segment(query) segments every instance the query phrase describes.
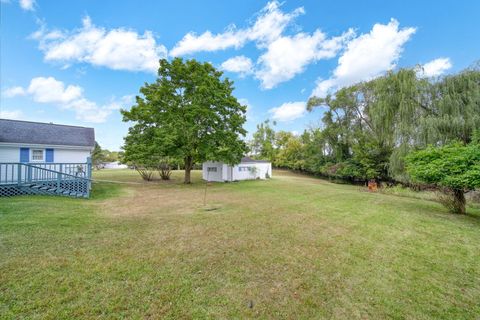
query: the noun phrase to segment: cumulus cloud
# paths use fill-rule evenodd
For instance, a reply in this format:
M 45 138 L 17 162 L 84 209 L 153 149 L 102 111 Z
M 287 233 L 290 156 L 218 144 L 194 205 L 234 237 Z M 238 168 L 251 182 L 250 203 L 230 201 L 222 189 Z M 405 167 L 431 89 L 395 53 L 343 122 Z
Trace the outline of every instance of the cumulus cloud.
M 452 64 L 449 58 L 437 58 L 425 64 L 419 68 L 418 68 L 417 72 L 417 76 L 422 77 L 434 77 L 439 76 L 452 67 Z
M 417 30 L 411 27 L 400 29 L 398 21 L 393 19 L 387 24 L 375 24 L 370 32 L 353 39 L 347 43 L 345 51 L 340 57 L 338 61 L 338 65 L 334 71 L 331 79 L 319 80 L 315 89 L 312 94 L 321 97 L 323 97 L 333 90 L 362 81 L 372 79 L 381 75 L 386 71 L 394 68 L 403 50 L 404 45 Z
M 40 50 L 44 53 L 44 60 L 51 62 L 58 62 L 68 67 L 71 63 L 87 63 L 97 66 L 118 70 L 156 72 L 158 68 L 158 60 L 167 56 L 167 49 L 162 45 L 157 43 L 151 31 L 145 31 L 143 35 L 129 29 L 121 28 L 108 30 L 105 28 L 95 26 L 88 16 L 83 19 L 81 28 L 70 31 L 52 30 L 47 30 L 44 25 L 36 32 L 32 34 L 32 38 L 38 41 Z
M 280 9 L 280 3 L 277 1 L 271 1 L 260 11 L 253 25 L 242 29 L 237 29 L 235 25 L 230 25 L 224 32 L 215 34 L 210 31 L 207 31 L 199 35 L 193 32 L 187 33 L 174 47 L 170 52 L 170 56 L 181 56 L 203 51 L 211 51 L 224 50 L 228 48 L 233 48 L 238 49 L 242 47 L 249 41 L 256 41 L 258 46 L 263 46 L 279 37 L 288 25 L 299 15 L 305 13 L 302 7 L 296 9 L 290 13 L 283 13 Z
M 278 107 L 272 108 L 269 111 L 273 119 L 282 122 L 291 121 L 304 116 L 306 112 L 306 106 L 305 102 L 300 101 L 298 102 L 287 102 Z
M 48 103 L 67 104 L 73 101 L 77 100 L 82 97 L 83 93 L 83 89 L 79 86 L 71 85 L 66 86 L 63 82 L 59 81 L 52 77 L 44 78 L 46 77 L 38 77 L 32 79 L 29 86 L 26 91 L 27 93 L 31 95 L 34 101 L 41 103 Z
M 62 82 L 52 77 L 36 77 L 31 80 L 28 88 L 18 87 L 8 88 L 6 91 L 10 93 L 9 97 L 24 95 L 28 95 L 34 102 L 49 104 L 53 104 L 64 110 L 71 110 L 75 112 L 77 119 L 87 122 L 100 123 L 105 122 L 108 116 L 115 110 L 131 102 L 131 96 L 124 96 L 119 101 L 115 100 L 106 105 L 100 106 L 95 102 L 84 97 L 83 90 L 80 86 L 72 85 L 66 85 Z
M 303 72 L 308 64 L 323 59 L 333 58 L 342 47 L 344 43 L 354 35 L 353 30 L 349 30 L 341 36 L 328 39 L 324 33 L 317 29 L 313 34 L 299 33 L 293 36 L 283 36 L 278 38 L 269 44 L 266 52 L 260 56 L 258 62 L 260 66 L 255 75 L 261 82 L 262 89 L 270 89 L 282 82 L 288 81 L 298 74 Z
M 34 1 L 36 0 L 19 0 L 19 4 L 22 9 L 28 11 L 34 11 L 36 2 Z
M 7 88 L 7 89 L 3 91 L 3 95 L 8 98 L 11 97 L 23 95 L 25 94 L 25 89 L 19 86 L 14 86 L 16 87 Z
M 7 119 L 17 120 L 22 118 L 23 116 L 23 115 L 22 111 L 18 110 L 0 110 L 0 118 Z
M 242 76 L 252 73 L 253 69 L 253 64 L 251 59 L 242 55 L 243 56 L 239 56 L 233 57 L 225 61 L 221 64 L 221 68 L 226 71 L 238 73 Z
M 304 7 L 300 7 L 288 13 L 283 12 L 279 1 L 270 1 L 257 15 L 253 22 L 247 27 L 238 29 L 233 25 L 229 26 L 223 33 L 213 34 L 210 30 L 198 35 L 192 32 L 185 35 L 170 52 L 170 55 L 175 56 L 191 54 L 201 51 L 215 51 L 230 48 L 240 49 L 248 42 L 254 42 L 262 52 L 255 66 L 249 58 L 242 56 L 233 57 L 224 62 L 222 66 L 225 70 L 239 73 L 242 77 L 248 74 L 254 74 L 256 78 L 260 80 L 262 89 L 271 89 L 281 83 L 289 80 L 305 70 L 307 65 L 322 59 L 327 59 L 335 57 L 349 39 L 355 35 L 352 29 L 337 37 L 329 38 L 324 33 L 317 29 L 312 34 L 301 32 L 291 35 L 284 35 L 288 26 L 292 24 L 297 17 L 305 13 Z

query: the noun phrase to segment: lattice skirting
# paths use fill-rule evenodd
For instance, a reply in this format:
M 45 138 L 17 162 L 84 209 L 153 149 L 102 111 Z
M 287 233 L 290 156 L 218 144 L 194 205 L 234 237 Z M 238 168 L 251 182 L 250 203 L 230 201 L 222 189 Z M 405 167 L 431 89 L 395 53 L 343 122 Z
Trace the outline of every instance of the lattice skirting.
M 9 185 L 0 185 L 0 197 L 8 197 L 22 195 L 32 195 L 36 194 L 47 195 L 65 195 L 54 191 L 51 192 L 37 188 L 36 189 L 25 186 Z M 80 181 L 71 179 L 73 180 L 65 180 L 60 183 L 60 187 L 62 191 L 67 191 L 87 195 L 89 190 L 90 184 L 86 181 Z M 46 187 L 55 188 L 59 187 L 56 181 L 38 181 L 34 184 Z
M 34 194 L 33 192 L 27 189 L 16 186 L 0 186 L 0 197 L 7 197 L 23 195 L 30 195 Z

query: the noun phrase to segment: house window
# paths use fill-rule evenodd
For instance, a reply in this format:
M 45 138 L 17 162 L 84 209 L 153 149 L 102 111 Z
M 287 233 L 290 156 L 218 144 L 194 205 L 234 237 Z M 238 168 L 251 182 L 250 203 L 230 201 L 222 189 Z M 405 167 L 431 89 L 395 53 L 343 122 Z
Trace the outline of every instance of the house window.
M 238 171 L 240 172 L 244 172 L 249 171 L 249 167 L 244 167 L 246 166 L 242 167 L 238 167 Z
M 31 160 L 34 161 L 44 161 L 44 151 L 41 149 L 33 149 L 32 152 L 32 156 Z
M 207 172 L 217 172 L 217 167 L 208 167 L 207 170 Z

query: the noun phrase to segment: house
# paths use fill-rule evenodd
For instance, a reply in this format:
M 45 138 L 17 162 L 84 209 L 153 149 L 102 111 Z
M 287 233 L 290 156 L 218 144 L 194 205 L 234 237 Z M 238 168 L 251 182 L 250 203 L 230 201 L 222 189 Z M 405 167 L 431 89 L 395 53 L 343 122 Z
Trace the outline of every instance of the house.
M 259 179 L 266 179 L 272 177 L 272 167 L 271 162 L 262 160 L 255 160 L 248 157 L 243 157 L 239 164 L 232 166 L 222 162 L 208 161 L 202 164 L 203 179 L 207 181 L 216 181 L 220 182 Z
M 46 194 L 52 193 L 53 185 L 57 187 L 53 193 L 72 196 L 88 196 L 90 187 L 91 168 L 90 157 L 95 145 L 94 128 L 25 121 L 0 119 L 0 195 L 10 195 L 39 193 Z
M 49 163 L 86 163 L 91 154 L 95 145 L 94 129 L 92 128 L 45 123 L 13 120 L 0 119 L 0 162 Z

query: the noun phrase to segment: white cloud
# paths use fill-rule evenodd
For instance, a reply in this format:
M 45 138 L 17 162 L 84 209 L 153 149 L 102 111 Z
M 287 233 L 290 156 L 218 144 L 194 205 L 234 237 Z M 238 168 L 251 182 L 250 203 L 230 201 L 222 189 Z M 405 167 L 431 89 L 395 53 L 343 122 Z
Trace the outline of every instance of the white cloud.
M 175 46 L 170 52 L 170 56 L 179 56 L 191 54 L 202 51 L 213 51 L 222 50 L 233 47 L 238 49 L 244 45 L 247 39 L 246 33 L 243 30 L 237 31 L 233 26 L 223 33 L 214 35 L 209 30 L 198 36 L 192 32 L 187 33 Z
M 277 120 L 282 122 L 294 120 L 301 117 L 305 115 L 306 111 L 306 106 L 305 102 L 300 101 L 298 102 L 287 102 L 278 107 L 269 109 L 269 113 L 271 113 L 274 120 Z
M 68 67 L 71 63 L 88 63 L 97 66 L 118 70 L 156 72 L 158 68 L 158 60 L 167 56 L 167 50 L 162 44 L 157 44 L 152 32 L 146 30 L 143 35 L 139 34 L 135 31 L 122 28 L 108 30 L 94 25 L 88 16 L 82 20 L 82 27 L 69 32 L 65 32 L 57 30 L 49 31 L 43 26 L 40 30 L 32 34 L 32 38 L 39 41 L 39 48 L 44 54 L 45 61 L 59 62 Z
M 246 57 L 242 55 L 243 56 L 239 56 L 233 57 L 225 61 L 221 64 L 222 69 L 231 72 L 239 73 L 242 76 L 252 73 L 253 69 L 253 64 L 250 58 Z
M 33 100 L 40 103 L 51 103 L 66 104 L 78 99 L 83 95 L 82 88 L 78 86 L 71 85 L 65 86 L 63 82 L 59 81 L 52 77 L 44 78 L 46 77 L 38 77 L 32 79 L 28 88 L 26 91 L 28 94 L 32 95 Z
M 210 30 L 198 35 L 193 32 L 187 33 L 174 47 L 169 54 L 173 56 L 181 56 L 191 54 L 202 51 L 211 51 L 224 50 L 228 48 L 233 48 L 238 49 L 242 47 L 249 41 L 256 41 L 258 46 L 262 47 L 278 38 L 289 24 L 299 15 L 305 13 L 302 7 L 296 9 L 290 13 L 283 13 L 280 9 L 280 3 L 277 1 L 271 1 L 260 11 L 254 23 L 249 27 L 242 29 L 238 29 L 233 25 L 229 26 L 223 33 L 213 34 Z
M 437 58 L 427 63 L 420 67 L 417 71 L 417 76 L 422 77 L 435 77 L 440 75 L 444 73 L 444 72 L 452 67 L 452 64 L 449 58 Z
M 128 109 L 135 103 L 135 95 L 124 95 L 126 96 L 122 96 L 120 99 L 116 99 L 114 96 L 111 100 L 105 107 L 109 110 L 113 110 Z
M 84 97 L 83 90 L 80 86 L 72 85 L 66 85 L 62 82 L 52 77 L 36 77 L 31 80 L 27 88 L 18 87 L 8 88 L 5 92 L 15 93 L 8 96 L 11 97 L 18 95 L 27 95 L 31 97 L 33 101 L 40 103 L 53 104 L 64 110 L 71 110 L 75 112 L 77 119 L 87 122 L 101 123 L 106 121 L 107 117 L 111 114 L 113 110 L 117 110 L 122 107 L 126 107 L 132 102 L 133 96 L 123 96 L 120 100 L 112 99 L 110 103 L 106 105 L 100 106 L 95 102 Z
M 270 89 L 282 82 L 288 81 L 298 74 L 303 72 L 308 64 L 323 59 L 333 58 L 342 47 L 345 41 L 352 37 L 354 33 L 352 29 L 340 36 L 328 39 L 324 33 L 317 29 L 312 35 L 304 33 L 299 33 L 293 36 L 282 36 L 269 44 L 266 52 L 260 56 L 258 62 L 260 65 L 259 69 L 256 73 L 256 77 L 261 80 L 261 86 L 265 89 Z
M 297 8 L 290 13 L 283 13 L 280 9 L 281 4 L 277 1 L 270 1 L 259 13 L 257 19 L 252 27 L 248 29 L 249 40 L 256 41 L 258 46 L 262 47 L 280 37 L 288 25 L 297 17 L 305 13 L 304 7 Z
M 23 116 L 23 115 L 22 111 L 18 110 L 0 110 L 0 118 L 7 119 L 17 120 L 22 118 Z
M 34 11 L 35 7 L 34 9 L 36 3 L 35 0 L 19 0 L 19 4 L 22 9 L 28 11 Z
M 300 7 L 288 13 L 282 12 L 281 5 L 278 1 L 271 1 L 257 14 L 252 24 L 247 27 L 238 29 L 235 25 L 231 25 L 223 33 L 213 34 L 210 30 L 198 35 L 192 32 L 185 35 L 169 53 L 173 56 L 192 54 L 201 51 L 215 51 L 230 48 L 240 49 L 248 42 L 254 42 L 258 48 L 263 52 L 258 59 L 256 69 L 250 58 L 239 56 L 228 59 L 221 65 L 225 70 L 239 73 L 242 77 L 248 74 L 254 74 L 256 78 L 260 80 L 262 89 L 270 89 L 283 82 L 290 80 L 298 74 L 304 72 L 307 65 L 322 59 L 334 58 L 344 46 L 346 42 L 354 36 L 354 32 L 350 29 L 341 36 L 329 38 L 318 29 L 311 34 L 302 32 L 288 36 L 284 35 L 288 26 L 292 24 L 297 17 L 305 13 L 304 7 Z
M 3 91 L 3 95 L 8 98 L 18 96 L 25 95 L 26 92 L 25 91 L 22 87 L 18 86 L 14 87 L 8 88 L 7 89 Z
M 317 86 L 312 94 L 318 96 L 323 97 L 333 90 L 359 82 L 372 79 L 395 67 L 405 44 L 410 38 L 415 33 L 416 29 L 411 27 L 399 29 L 399 22 L 393 19 L 387 24 L 375 24 L 370 32 L 362 35 L 348 42 L 345 52 L 340 57 L 332 78 L 318 81 Z

